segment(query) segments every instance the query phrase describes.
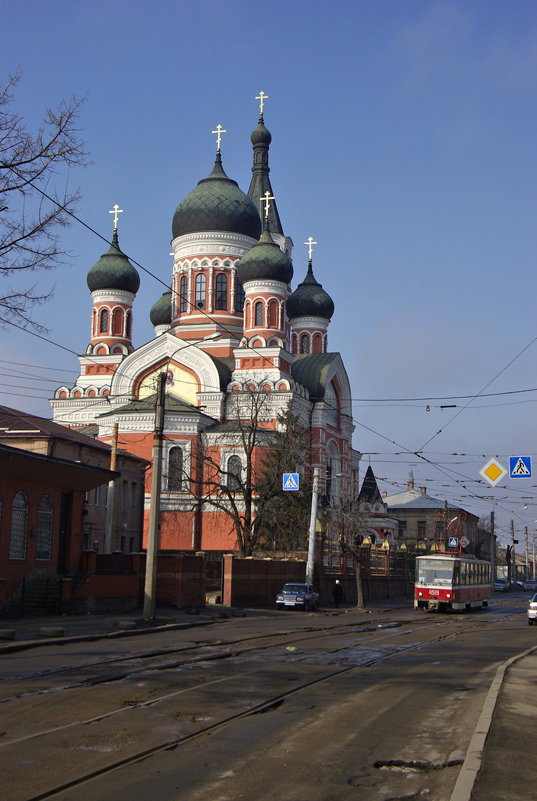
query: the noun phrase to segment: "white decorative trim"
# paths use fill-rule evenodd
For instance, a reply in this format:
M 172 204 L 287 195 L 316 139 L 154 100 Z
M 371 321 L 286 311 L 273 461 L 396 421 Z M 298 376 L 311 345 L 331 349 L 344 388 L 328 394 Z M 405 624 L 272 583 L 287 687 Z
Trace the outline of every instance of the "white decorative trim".
M 309 329 L 322 331 L 326 331 L 328 327 L 329 321 L 324 318 L 315 316 L 305 316 L 301 317 L 293 318 L 292 327 L 293 332 L 303 329 Z
M 174 255 L 174 271 L 176 263 L 179 259 L 195 256 L 199 257 L 200 253 L 206 253 L 212 255 L 235 256 L 240 258 L 246 254 L 256 242 L 252 237 L 230 232 L 216 231 L 212 232 L 203 232 L 187 234 L 176 238 L 171 242 Z
M 112 384 L 112 392 L 114 396 L 121 395 L 125 398 L 132 394 L 135 382 L 141 373 L 146 373 L 151 366 L 163 359 L 171 359 L 193 371 L 199 379 L 201 384 L 200 391 L 205 391 L 219 387 L 219 376 L 215 365 L 211 358 L 198 347 L 201 343 L 192 343 L 181 339 L 169 333 L 163 333 L 162 335 L 136 350 L 122 361 L 113 377 Z
M 120 303 L 131 306 L 135 298 L 135 294 L 126 290 L 114 289 L 100 289 L 94 291 L 91 293 L 93 304 L 113 302 Z
M 279 281 L 272 279 L 255 279 L 246 281 L 243 285 L 246 297 L 254 302 L 256 300 L 252 295 L 257 292 L 265 294 L 276 295 L 285 299 L 289 296 L 288 285 L 284 282 Z M 268 298 L 259 296 L 259 300 L 266 302 Z

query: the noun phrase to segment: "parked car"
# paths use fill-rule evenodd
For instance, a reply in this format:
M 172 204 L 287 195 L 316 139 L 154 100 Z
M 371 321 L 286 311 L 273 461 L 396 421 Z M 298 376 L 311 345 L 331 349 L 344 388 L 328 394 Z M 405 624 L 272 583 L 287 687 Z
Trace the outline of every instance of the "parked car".
M 313 589 L 312 584 L 302 583 L 287 583 L 277 595 L 276 602 L 277 608 L 298 607 L 307 610 L 313 610 L 317 609 L 319 602 L 319 596 Z
M 526 591 L 530 591 L 535 592 L 537 589 L 537 581 L 533 579 L 528 579 L 524 581 L 523 588 Z
M 494 591 L 497 592 L 508 592 L 509 590 L 509 585 L 506 579 L 503 579 L 499 578 L 494 581 Z
M 537 617 L 537 594 L 532 596 L 529 602 L 528 611 L 527 609 L 528 623 L 529 625 L 533 625 Z

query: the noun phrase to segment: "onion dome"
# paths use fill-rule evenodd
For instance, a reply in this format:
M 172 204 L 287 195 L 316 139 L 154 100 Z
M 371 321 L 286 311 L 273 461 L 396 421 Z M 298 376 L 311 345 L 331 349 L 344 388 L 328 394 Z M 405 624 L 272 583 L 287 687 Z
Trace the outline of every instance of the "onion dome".
M 245 235 L 257 240 L 261 229 L 260 218 L 255 205 L 249 197 L 241 191 L 236 182 L 228 177 L 222 167 L 220 152 L 218 150 L 214 167 L 209 176 L 199 181 L 195 189 L 182 200 L 175 211 L 172 224 L 172 238 L 191 233 L 209 231 L 228 231 Z
M 269 146 L 272 140 L 272 136 L 264 124 L 263 116 L 261 114 L 257 127 L 253 131 L 251 135 L 251 142 L 254 147 L 261 144 Z
M 150 318 L 151 322 L 154 327 L 161 326 L 165 326 L 169 327 L 171 324 L 172 315 L 171 300 L 172 291 L 169 289 L 163 293 L 161 297 L 155 302 L 150 311 Z
M 87 284 L 91 292 L 103 289 L 114 289 L 126 291 L 135 294 L 139 290 L 140 278 L 138 273 L 124 253 L 120 250 L 118 242 L 117 229 L 113 233 L 112 243 L 108 251 L 92 266 L 87 275 Z
M 274 194 L 269 177 L 270 170 L 269 163 L 269 148 L 272 138 L 270 133 L 264 124 L 263 114 L 261 114 L 257 126 L 253 131 L 250 138 L 253 146 L 253 155 L 252 178 L 248 191 L 248 195 L 259 210 L 260 199 L 264 198 L 267 191 L 269 197 L 273 198 Z M 275 234 L 284 235 L 275 199 L 269 208 L 269 216 L 270 230 Z
M 264 229 L 258 241 L 238 263 L 237 270 L 238 277 L 243 285 L 252 280 L 275 280 L 287 284 L 291 281 L 293 274 L 292 260 L 286 255 L 272 239 L 269 230 L 268 220 L 265 219 Z
M 318 281 L 314 278 L 311 259 L 308 264 L 308 269 L 307 274 L 304 280 L 289 297 L 286 304 L 288 316 L 290 320 L 305 316 L 310 316 L 319 317 L 330 320 L 334 312 L 334 304 L 331 298 Z

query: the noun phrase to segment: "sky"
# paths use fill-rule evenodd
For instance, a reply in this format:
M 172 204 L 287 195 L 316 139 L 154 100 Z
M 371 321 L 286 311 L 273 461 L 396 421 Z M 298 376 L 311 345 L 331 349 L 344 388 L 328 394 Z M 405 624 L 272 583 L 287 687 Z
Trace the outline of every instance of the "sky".
M 483 517 L 495 511 L 498 535 L 506 542 L 511 518 L 520 542 L 537 527 L 537 478 L 509 479 L 492 488 L 478 472 L 492 455 L 508 468 L 510 456 L 531 455 L 537 472 L 537 330 L 535 322 L 537 55 L 537 4 L 532 0 L 249 0 L 85 0 L 0 0 L 4 36 L 0 52 L 1 80 L 21 69 L 15 104 L 30 126 L 37 126 L 45 108 L 71 96 L 86 97 L 78 121 L 92 164 L 56 177 L 57 186 L 80 187 L 79 217 L 106 238 L 112 237 L 112 205 L 120 205 L 119 239 L 122 250 L 146 268 L 134 306 L 134 343 L 137 347 L 154 337 L 148 311 L 171 281 L 171 221 L 177 204 L 213 167 L 216 142 L 211 130 L 223 125 L 222 158 L 226 172 L 247 192 L 253 160 L 249 135 L 258 122 L 258 92 L 268 95 L 263 116 L 273 138 L 270 153 L 271 180 L 285 234 L 293 238 L 294 288 L 307 270 L 306 238 L 314 236 L 314 274 L 335 301 L 335 313 L 329 328 L 329 350 L 341 352 L 352 387 L 355 447 L 363 453 L 362 470 L 371 463 L 380 489 L 392 494 L 404 489 L 411 469 L 417 486 Z M 49 399 L 58 385 L 75 383 L 79 354 L 89 343 L 91 300 L 85 274 L 108 247 L 93 232 L 76 222 L 61 235 L 69 256 L 64 267 L 32 277 L 43 289 L 55 285 L 54 298 L 35 310 L 35 319 L 48 329 L 49 342 L 8 326 L 0 330 L 0 403 L 50 417 Z

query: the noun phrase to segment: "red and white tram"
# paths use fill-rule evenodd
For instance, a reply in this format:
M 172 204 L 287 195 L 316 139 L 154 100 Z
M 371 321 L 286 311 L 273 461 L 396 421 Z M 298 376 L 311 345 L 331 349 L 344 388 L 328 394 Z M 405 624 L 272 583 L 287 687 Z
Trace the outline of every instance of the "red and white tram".
M 492 567 L 490 562 L 471 555 L 437 553 L 417 557 L 416 564 L 414 603 L 414 609 L 439 610 L 462 610 L 486 606 L 491 595 Z

